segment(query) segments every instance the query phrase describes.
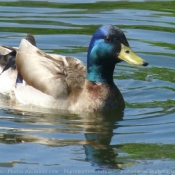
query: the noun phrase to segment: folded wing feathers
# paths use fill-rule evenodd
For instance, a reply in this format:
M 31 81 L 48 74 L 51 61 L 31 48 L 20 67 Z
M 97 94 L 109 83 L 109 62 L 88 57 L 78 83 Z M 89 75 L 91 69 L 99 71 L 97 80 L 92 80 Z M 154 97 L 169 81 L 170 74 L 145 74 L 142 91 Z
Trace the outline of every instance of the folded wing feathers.
M 83 85 L 85 80 L 86 68 L 81 61 L 76 59 L 77 58 L 63 56 L 54 54 L 47 54 L 44 52 L 40 50 L 35 48 L 36 52 L 37 53 L 32 53 L 33 55 L 29 53 L 25 55 L 25 53 L 22 56 L 22 62 L 26 61 L 25 62 L 25 65 L 31 68 L 31 70 L 33 70 L 37 72 L 31 76 L 30 77 L 30 72 L 25 72 L 28 68 L 24 66 L 23 72 L 20 72 L 25 81 L 30 85 L 43 92 L 56 98 L 61 98 L 59 97 L 67 98 L 68 95 L 70 91 L 74 88 L 81 88 Z M 26 43 L 30 45 L 30 47 L 35 47 L 29 44 L 31 43 Z M 36 54 L 36 60 L 33 58 Z M 27 59 L 33 59 L 31 62 Z M 23 50 L 20 50 L 20 52 L 24 52 Z M 23 64 L 19 65 L 21 64 L 18 65 L 23 66 Z M 26 64 L 31 64 L 30 66 Z M 25 75 L 22 74 L 24 73 Z

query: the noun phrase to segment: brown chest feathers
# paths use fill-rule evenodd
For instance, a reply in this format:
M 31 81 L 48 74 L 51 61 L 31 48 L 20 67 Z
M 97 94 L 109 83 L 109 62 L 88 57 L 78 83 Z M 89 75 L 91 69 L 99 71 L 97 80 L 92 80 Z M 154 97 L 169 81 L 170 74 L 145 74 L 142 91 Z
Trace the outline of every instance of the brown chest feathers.
M 69 109 L 74 111 L 89 112 L 97 112 L 111 110 L 124 109 L 125 104 L 122 96 L 115 84 L 110 85 L 102 83 L 98 83 L 90 82 L 87 80 L 86 80 L 84 88 L 80 91 L 79 92 L 78 99 L 76 95 L 76 101 L 74 100 L 75 98 L 70 98 L 69 101 Z

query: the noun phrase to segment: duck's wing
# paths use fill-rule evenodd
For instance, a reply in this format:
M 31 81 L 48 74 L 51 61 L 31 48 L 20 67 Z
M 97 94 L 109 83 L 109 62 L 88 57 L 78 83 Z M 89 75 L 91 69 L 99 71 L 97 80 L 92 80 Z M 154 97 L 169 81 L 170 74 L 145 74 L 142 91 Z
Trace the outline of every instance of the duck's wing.
M 75 88 L 81 88 L 84 84 L 85 80 L 86 68 L 81 61 L 71 57 L 69 57 L 53 54 L 48 54 L 40 50 L 25 39 L 23 39 L 18 49 L 18 52 L 16 58 L 16 64 L 18 72 L 20 73 L 22 77 L 28 85 L 32 86 L 42 92 L 52 96 L 55 98 L 67 98 L 69 94 L 69 92 L 73 90 Z
M 16 68 L 15 63 L 16 56 L 18 49 L 19 48 L 7 46 L 2 45 L 1 47 L 0 45 L 0 69 L 1 67 L 0 74 L 1 74 L 5 71 L 9 69 L 10 68 L 16 69 L 14 68 Z M 36 46 L 36 42 L 34 36 L 30 34 L 27 34 L 26 39 L 27 40 L 33 45 Z

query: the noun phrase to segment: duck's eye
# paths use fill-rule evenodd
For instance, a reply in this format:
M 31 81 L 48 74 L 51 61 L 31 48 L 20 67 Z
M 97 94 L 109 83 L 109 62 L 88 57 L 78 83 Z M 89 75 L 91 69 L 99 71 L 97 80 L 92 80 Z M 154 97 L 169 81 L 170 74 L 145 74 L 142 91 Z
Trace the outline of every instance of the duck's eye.
M 125 51 L 128 55 L 130 52 L 129 50 L 125 50 Z
M 104 38 L 105 42 L 111 42 L 111 38 L 110 37 L 106 37 Z

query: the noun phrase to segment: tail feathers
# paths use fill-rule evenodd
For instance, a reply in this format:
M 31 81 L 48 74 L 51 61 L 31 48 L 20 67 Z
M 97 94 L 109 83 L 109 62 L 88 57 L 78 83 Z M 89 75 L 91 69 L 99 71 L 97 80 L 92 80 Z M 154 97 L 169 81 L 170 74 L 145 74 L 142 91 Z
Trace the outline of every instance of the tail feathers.
M 0 75 L 7 70 L 11 68 L 14 69 L 16 69 L 16 56 L 18 49 L 8 46 L 1 46 L 9 50 L 10 52 L 11 50 L 11 52 L 5 55 L 0 55 L 0 64 L 3 68 L 4 67 L 1 73 L 0 74 Z M 36 42 L 34 36 L 30 34 L 27 34 L 26 39 L 27 40 L 33 45 L 36 46 Z M 23 79 L 19 72 L 17 73 L 16 84 L 19 83 L 23 83 Z
M 11 58 L 11 57 L 16 56 L 16 50 L 15 49 L 13 50 L 9 53 L 5 55 L 0 54 L 0 65 L 4 66 L 8 63 Z M 2 47 L 4 47 L 3 45 Z M 5 48 L 7 48 L 6 46 Z
M 18 73 L 17 76 L 16 80 L 16 84 L 21 83 L 23 83 L 23 79 L 20 73 Z
M 0 55 L 0 64 L 5 66 L 2 71 L 1 74 L 5 71 L 9 69 L 10 68 L 16 69 L 14 68 L 16 68 L 15 63 L 16 54 L 16 50 L 14 50 L 8 54 L 4 55 Z

